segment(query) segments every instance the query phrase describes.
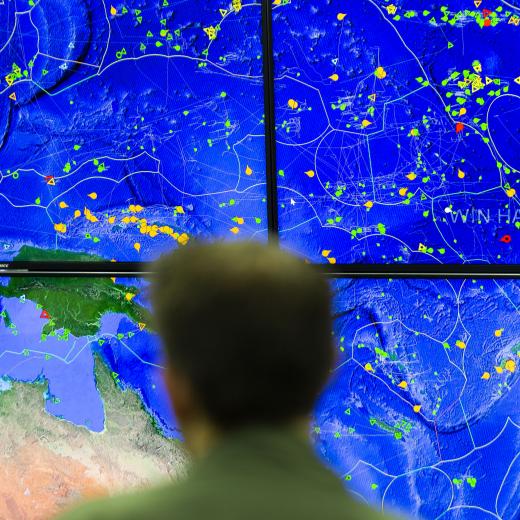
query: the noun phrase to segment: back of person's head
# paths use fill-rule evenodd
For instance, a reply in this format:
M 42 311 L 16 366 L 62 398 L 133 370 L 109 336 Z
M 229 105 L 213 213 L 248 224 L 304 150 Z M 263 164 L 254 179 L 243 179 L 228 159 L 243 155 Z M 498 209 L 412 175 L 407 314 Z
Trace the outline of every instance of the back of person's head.
M 162 337 L 169 363 L 188 380 L 200 408 L 212 423 L 221 430 L 229 430 L 253 424 L 282 424 L 309 414 L 316 398 L 327 378 L 333 359 L 329 285 L 314 269 L 300 260 L 274 247 L 253 243 L 191 245 L 164 257 L 157 264 L 157 273 L 151 288 L 157 327 Z

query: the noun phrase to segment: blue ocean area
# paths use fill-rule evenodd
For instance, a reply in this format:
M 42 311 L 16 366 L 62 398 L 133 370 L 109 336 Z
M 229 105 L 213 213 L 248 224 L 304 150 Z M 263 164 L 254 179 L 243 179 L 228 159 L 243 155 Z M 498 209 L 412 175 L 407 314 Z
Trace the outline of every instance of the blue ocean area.
M 384 263 L 498 264 L 519 263 L 520 215 L 517 190 L 520 182 L 520 157 L 518 111 L 520 91 L 516 61 L 520 45 L 517 7 L 504 2 L 490 1 L 480 7 L 460 1 L 415 3 L 404 0 L 391 3 L 375 0 L 362 0 L 346 6 L 324 1 L 295 1 L 274 6 L 273 14 L 276 85 L 277 162 L 281 240 L 287 248 L 315 262 L 340 264 L 359 263 Z
M 2 312 L 7 312 L 11 322 L 8 326 L 4 320 L 0 327 L 0 372 L 3 378 L 23 382 L 48 382 L 48 389 L 45 396 L 45 409 L 52 415 L 98 432 L 104 430 L 104 412 L 102 399 L 97 390 L 94 374 L 94 360 L 91 346 L 92 340 L 88 338 L 76 338 L 71 335 L 67 340 L 61 340 L 56 336 L 48 336 L 45 342 L 41 340 L 42 330 L 47 321 L 39 317 L 42 311 L 31 301 L 22 302 L 17 298 L 2 298 Z
M 121 389 L 132 391 L 138 394 L 145 408 L 165 435 L 179 437 L 180 433 L 168 399 L 163 378 L 165 361 L 159 339 L 156 335 L 145 330 L 140 332 L 135 323 L 120 315 L 109 314 L 104 316 L 102 320 L 101 330 L 106 341 L 102 346 L 96 344 L 94 351 L 99 353 L 110 368 L 116 378 Z M 118 334 L 128 336 L 128 332 L 133 337 L 118 340 Z
M 13 259 L 24 245 L 98 255 L 106 260 L 147 261 L 196 237 L 242 238 L 267 235 L 263 104 L 262 51 L 260 36 L 260 4 L 249 4 L 238 10 L 221 10 L 221 2 L 196 0 L 169 6 L 158 0 L 113 6 L 95 0 L 81 1 L 41 0 L 28 10 L 25 2 L 12 0 L 0 15 L 13 32 L 0 35 L 5 41 L 0 56 L 0 75 L 7 78 L 7 92 L 0 100 L 0 212 L 7 216 L 0 225 L 0 247 L 2 259 Z M 219 25 L 218 35 L 211 40 L 205 29 Z M 14 4 L 21 8 L 15 17 L 11 8 Z
M 520 328 L 518 317 L 520 286 L 515 280 L 337 280 L 331 283 L 335 298 L 334 340 L 337 347 L 337 361 L 329 384 L 316 406 L 313 435 L 317 452 L 341 478 L 349 491 L 360 500 L 377 508 L 413 518 L 434 519 L 517 518 L 520 492 L 519 465 L 520 421 L 517 391 Z
M 110 369 L 115 382 L 121 391 L 131 391 L 137 395 L 156 426 L 165 436 L 178 437 L 179 433 L 164 386 L 163 377 L 163 358 L 158 338 L 120 314 L 105 314 L 101 320 L 99 333 L 94 336 L 78 337 L 58 330 L 55 335 L 41 335 L 48 320 L 41 317 L 42 309 L 33 302 L 22 298 L 3 298 L 0 303 L 4 318 L 0 325 L 0 357 L 1 391 L 10 389 L 10 381 L 33 383 L 47 383 L 48 387 L 41 400 L 49 414 L 95 432 L 102 432 L 105 427 L 105 414 L 102 396 L 97 388 L 94 370 L 95 355 Z

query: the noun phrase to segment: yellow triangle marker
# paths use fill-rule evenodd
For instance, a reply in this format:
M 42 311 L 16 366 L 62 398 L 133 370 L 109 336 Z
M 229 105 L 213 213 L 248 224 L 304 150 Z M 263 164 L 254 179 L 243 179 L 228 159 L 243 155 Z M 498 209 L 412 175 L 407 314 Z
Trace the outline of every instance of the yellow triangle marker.
M 138 323 L 138 327 L 140 331 L 143 331 L 146 327 L 146 325 L 147 324 L 139 322 L 141 323 Z

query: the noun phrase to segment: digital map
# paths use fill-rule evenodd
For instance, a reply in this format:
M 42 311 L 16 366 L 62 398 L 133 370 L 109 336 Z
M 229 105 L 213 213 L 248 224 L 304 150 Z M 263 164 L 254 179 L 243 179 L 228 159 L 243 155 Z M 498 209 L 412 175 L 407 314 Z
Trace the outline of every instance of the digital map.
M 0 496 L 0 516 L 14 519 L 45 519 L 80 500 L 177 478 L 184 474 L 187 458 L 165 389 L 162 377 L 164 362 L 158 339 L 151 326 L 145 285 L 142 280 L 99 278 L 45 278 L 21 277 L 0 279 L 0 409 L 2 417 L 0 436 L 0 462 L 3 487 Z
M 408 0 L 361 0 L 354 2 L 315 0 L 275 0 L 273 10 L 276 93 L 277 178 L 279 187 L 279 220 L 282 243 L 289 249 L 313 261 L 333 264 L 362 263 L 435 263 L 444 264 L 477 263 L 519 263 L 520 213 L 518 192 L 520 177 L 519 115 L 520 77 L 520 4 L 515 0 L 449 0 L 444 2 Z
M 128 0 L 5 0 L 0 3 L 0 214 L 0 260 L 15 260 L 23 245 L 55 251 L 55 259 L 60 260 L 60 251 L 87 253 L 99 260 L 138 261 L 155 259 L 161 252 L 186 244 L 194 237 L 244 238 L 265 236 L 266 225 L 264 121 L 260 3 L 208 1 Z
M 317 450 L 359 499 L 387 512 L 399 513 L 406 518 L 457 520 L 517 519 L 520 513 L 520 417 L 517 389 L 520 346 L 520 286 L 517 281 L 439 280 L 338 280 L 332 283 L 335 296 L 335 341 L 338 348 L 338 357 L 331 382 L 317 405 L 314 432 Z
M 267 227 L 260 3 L 156 0 L 115 2 L 91 0 L 5 0 L 0 3 L 0 210 L 0 260 L 142 261 L 201 237 L 265 238 Z M 310 260 L 327 263 L 519 263 L 518 152 L 520 77 L 519 55 L 520 7 L 515 0 L 450 0 L 443 3 L 406 0 L 273 1 L 275 50 L 279 204 L 282 245 Z M 312 433 L 316 449 L 356 497 L 380 509 L 427 519 L 516 519 L 520 514 L 520 420 L 516 395 L 520 346 L 520 289 L 516 281 L 333 280 L 338 358 L 330 384 L 317 404 Z M 150 317 L 146 282 L 131 278 L 0 278 L 0 446 L 0 472 L 6 487 L 0 497 L 0 517 L 43 519 L 82 498 L 180 477 L 188 459 L 162 383 L 163 356 Z

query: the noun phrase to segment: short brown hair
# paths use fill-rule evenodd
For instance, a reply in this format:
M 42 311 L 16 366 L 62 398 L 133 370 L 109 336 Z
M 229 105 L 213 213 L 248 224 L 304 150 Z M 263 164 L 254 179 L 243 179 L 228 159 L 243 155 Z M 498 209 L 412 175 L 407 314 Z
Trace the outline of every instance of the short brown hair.
M 282 423 L 311 412 L 315 400 L 326 380 L 333 361 L 329 284 L 313 268 L 297 258 L 274 247 L 255 243 L 216 243 L 190 246 L 163 257 L 157 264 L 151 291 L 157 327 L 162 337 L 169 361 L 190 380 L 200 404 L 206 414 L 219 428 L 228 429 L 251 424 Z

